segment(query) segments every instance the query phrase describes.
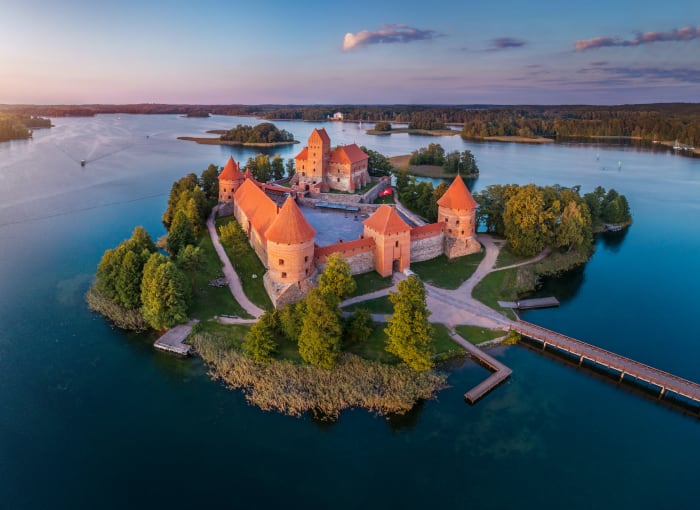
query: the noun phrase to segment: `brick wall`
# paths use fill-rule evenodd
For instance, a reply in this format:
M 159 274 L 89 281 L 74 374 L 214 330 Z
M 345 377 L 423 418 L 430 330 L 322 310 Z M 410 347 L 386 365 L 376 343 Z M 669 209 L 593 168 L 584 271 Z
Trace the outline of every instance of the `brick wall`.
M 411 242 L 410 254 L 411 262 L 418 262 L 431 259 L 443 254 L 444 246 L 444 234 L 440 231 L 436 231 L 431 235 L 412 237 Z

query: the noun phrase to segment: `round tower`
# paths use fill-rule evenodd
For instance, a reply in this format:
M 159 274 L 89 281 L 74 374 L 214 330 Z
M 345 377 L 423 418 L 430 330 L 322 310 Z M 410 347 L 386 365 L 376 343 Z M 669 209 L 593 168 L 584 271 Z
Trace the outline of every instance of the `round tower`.
M 245 179 L 244 175 L 241 172 L 238 163 L 230 156 L 222 171 L 219 175 L 219 203 L 232 203 L 234 194 L 235 192 Z
M 477 204 L 460 175 L 458 175 L 445 193 L 438 201 L 438 222 L 444 222 L 445 242 L 445 254 L 449 259 L 477 252 L 481 249 L 479 242 L 475 239 L 476 231 L 476 212 Z
M 265 233 L 267 244 L 268 276 L 273 282 L 284 284 L 300 283 L 314 273 L 314 245 L 315 231 L 305 218 L 293 198 L 288 197 L 275 219 Z

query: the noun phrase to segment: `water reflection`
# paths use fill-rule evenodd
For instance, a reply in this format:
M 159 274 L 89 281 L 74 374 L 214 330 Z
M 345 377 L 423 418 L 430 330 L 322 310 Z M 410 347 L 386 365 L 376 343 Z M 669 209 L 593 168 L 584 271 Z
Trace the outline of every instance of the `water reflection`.
M 621 248 L 623 242 L 627 236 L 629 231 L 633 227 L 631 226 L 617 232 L 604 232 L 599 235 L 600 243 L 606 250 L 615 253 L 619 252 Z

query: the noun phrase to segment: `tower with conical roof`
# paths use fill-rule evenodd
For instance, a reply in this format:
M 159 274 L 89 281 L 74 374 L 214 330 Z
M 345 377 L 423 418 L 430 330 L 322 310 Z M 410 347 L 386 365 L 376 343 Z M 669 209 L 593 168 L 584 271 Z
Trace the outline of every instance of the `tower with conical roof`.
M 292 197 L 288 197 L 279 211 L 275 219 L 266 231 L 267 259 L 268 270 L 264 277 L 264 281 L 266 289 L 276 307 L 299 300 L 305 293 L 310 285 L 309 278 L 314 275 L 315 231 L 308 222 Z
M 234 194 L 235 192 L 245 179 L 244 175 L 240 170 L 238 163 L 230 156 L 222 171 L 219 175 L 219 203 L 232 203 Z
M 375 270 L 383 277 L 389 276 L 395 271 L 402 271 L 410 266 L 410 251 L 411 241 L 410 236 L 411 228 L 398 214 L 392 207 L 384 204 L 364 222 L 364 237 L 375 239 Z
M 444 254 L 451 259 L 480 251 L 481 247 L 476 238 L 476 212 L 477 204 L 460 175 L 458 175 L 445 193 L 438 201 L 438 222 L 445 222 Z

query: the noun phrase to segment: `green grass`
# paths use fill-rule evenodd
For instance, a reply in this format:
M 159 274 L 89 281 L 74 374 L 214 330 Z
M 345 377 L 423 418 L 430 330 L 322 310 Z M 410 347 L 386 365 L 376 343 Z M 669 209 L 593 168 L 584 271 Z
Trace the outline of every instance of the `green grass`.
M 457 333 L 471 343 L 477 345 L 481 343 L 501 337 L 507 334 L 506 332 L 498 330 L 493 330 L 479 326 L 467 325 L 461 325 L 454 327 Z
M 202 251 L 203 261 L 201 268 L 195 272 L 193 301 L 190 310 L 190 316 L 204 321 L 212 317 L 223 314 L 237 315 L 241 317 L 250 317 L 233 297 L 228 286 L 217 288 L 208 285 L 209 281 L 223 276 L 221 269 L 222 265 L 209 236 L 206 231 L 200 238 L 198 245 Z
M 528 259 L 530 257 L 524 257 L 514 254 L 507 245 L 500 249 L 498 257 L 495 266 L 496 268 L 509 266 L 511 265 L 520 263 Z
M 417 274 L 423 281 L 444 289 L 456 289 L 473 274 L 476 269 L 483 258 L 485 253 L 483 249 L 480 252 L 450 260 L 444 255 L 425 261 L 411 264 L 411 270 Z
M 378 197 L 373 203 L 376 204 L 394 204 L 395 202 L 394 197 L 394 193 L 391 193 L 393 194 Z
M 239 324 L 229 325 L 221 324 L 213 320 L 210 320 L 201 322 L 193 328 L 193 333 L 209 333 L 225 339 L 237 350 L 240 350 L 244 338 L 250 328 L 250 325 L 244 324 Z
M 389 296 L 383 296 L 381 297 L 356 303 L 345 308 L 344 311 L 352 311 L 358 308 L 365 308 L 373 314 L 393 314 L 393 304 L 389 300 Z
M 474 289 L 472 293 L 473 297 L 498 312 L 506 314 L 510 319 L 515 319 L 515 315 L 511 310 L 503 309 L 497 303 L 498 300 L 513 300 L 517 299 L 517 294 L 512 290 L 514 286 L 518 268 L 511 269 L 489 273 Z
M 348 347 L 347 351 L 351 352 L 369 360 L 379 361 L 383 363 L 392 364 L 396 364 L 400 362 L 399 358 L 385 351 L 386 340 L 387 338 L 384 329 L 387 323 L 375 323 L 374 327 L 370 335 L 365 341 L 357 343 Z M 433 340 L 432 344 L 434 352 L 433 360 L 438 361 L 447 359 L 455 356 L 464 353 L 464 349 L 453 341 L 450 336 L 447 327 L 442 324 L 432 324 L 433 330 Z
M 356 284 L 356 290 L 347 297 L 353 297 L 363 295 L 378 290 L 387 288 L 393 286 L 392 277 L 383 277 L 375 271 L 370 271 L 370 272 L 352 276 Z
M 224 247 L 240 279 L 244 292 L 250 301 L 264 309 L 272 309 L 272 304 L 264 287 L 263 276 L 266 270 L 253 249 L 250 245 L 246 243 L 244 252 L 242 256 L 234 258 L 232 255 L 231 248 L 224 243 Z M 217 227 L 224 225 L 236 219 L 232 216 L 221 218 L 217 218 L 216 223 Z M 257 275 L 257 279 L 252 277 L 253 274 Z

